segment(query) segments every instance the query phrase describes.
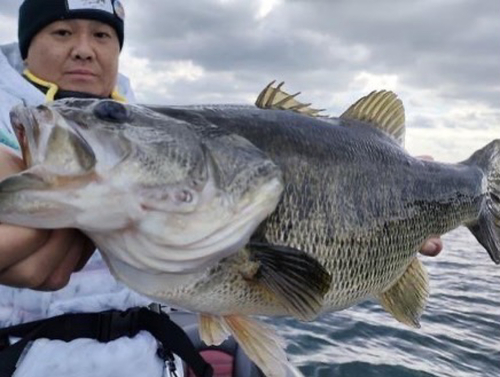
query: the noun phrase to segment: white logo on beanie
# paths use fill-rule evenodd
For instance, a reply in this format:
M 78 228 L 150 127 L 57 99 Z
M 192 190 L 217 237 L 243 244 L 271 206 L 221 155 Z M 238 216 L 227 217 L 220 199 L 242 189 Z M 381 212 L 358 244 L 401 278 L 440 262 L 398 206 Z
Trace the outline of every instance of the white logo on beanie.
M 113 14 L 113 7 L 112 0 L 67 0 L 68 10 L 73 11 L 71 10 L 93 9 L 105 11 Z
M 123 6 L 119 0 L 115 0 L 113 6 L 114 6 L 115 14 L 123 21 L 125 18 L 125 10 Z

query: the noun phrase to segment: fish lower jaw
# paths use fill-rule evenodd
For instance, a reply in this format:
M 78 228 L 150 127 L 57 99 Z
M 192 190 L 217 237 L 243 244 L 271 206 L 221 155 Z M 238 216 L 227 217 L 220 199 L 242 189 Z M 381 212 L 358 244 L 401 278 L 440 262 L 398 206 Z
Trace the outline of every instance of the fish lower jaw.
M 103 257 L 114 277 L 128 286 L 137 292 L 152 298 L 156 300 L 160 299 L 158 292 L 164 291 L 167 286 L 168 290 L 174 292 L 182 287 L 187 286 L 195 282 L 203 275 L 202 273 L 186 274 L 152 273 L 152 272 L 137 268 L 121 260 L 106 252 L 101 251 Z M 169 301 L 164 303 L 175 304 Z
M 138 229 L 137 225 L 108 232 L 86 232 L 102 252 L 111 256 L 118 261 L 139 270 L 154 274 L 177 275 L 181 276 L 202 271 L 215 265 L 219 260 L 236 252 L 245 246 L 250 236 L 259 222 L 249 226 L 233 226 L 219 241 L 219 237 L 213 242 L 196 243 L 186 245 L 173 243 L 165 233 L 159 235 L 143 229 Z M 169 233 L 168 229 L 164 232 Z
M 148 222 L 155 225 L 154 228 L 149 228 L 143 224 L 134 224 L 130 226 L 104 232 L 100 230 L 96 232 L 88 231 L 86 232 L 102 252 L 119 263 L 153 275 L 180 275 L 175 280 L 184 281 L 185 275 L 203 271 L 208 268 L 213 266 L 221 259 L 238 251 L 247 243 L 250 236 L 260 222 L 238 224 L 233 222 L 230 229 L 212 242 L 199 243 L 183 244 L 177 243 L 168 236 L 173 233 L 178 236 L 183 234 L 169 227 L 162 219 L 147 215 Z M 162 231 L 157 233 L 159 227 Z M 193 232 L 197 232 L 196 228 L 192 230 Z
M 282 187 L 280 180 L 273 180 L 266 185 L 253 200 L 246 198 L 237 205 L 232 207 L 225 204 L 213 203 L 207 208 L 188 214 L 169 214 L 158 211 L 152 211 L 147 213 L 131 227 L 104 234 L 94 234 L 93 238 L 98 245 L 112 253 L 114 257 L 136 268 L 160 274 L 188 274 L 201 271 L 216 264 L 220 260 L 238 251 L 245 246 L 250 237 L 258 226 L 274 209 L 278 202 Z
M 125 284 L 133 290 L 158 302 L 162 303 L 168 306 L 190 311 L 202 313 L 219 314 L 218 309 L 206 300 L 200 300 L 200 296 L 196 295 L 194 298 L 192 287 L 204 278 L 204 273 L 184 274 L 153 274 L 143 270 L 136 268 L 108 255 L 104 255 L 104 259 L 107 263 L 114 277 L 119 281 Z M 228 314 L 235 314 L 231 312 Z

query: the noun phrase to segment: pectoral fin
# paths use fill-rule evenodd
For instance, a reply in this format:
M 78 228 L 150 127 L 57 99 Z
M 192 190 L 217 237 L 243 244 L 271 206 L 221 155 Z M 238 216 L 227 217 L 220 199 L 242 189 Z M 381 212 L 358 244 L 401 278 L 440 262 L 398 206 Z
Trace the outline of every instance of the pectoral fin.
M 251 260 L 257 261 L 259 266 L 252 279 L 265 286 L 284 307 L 288 310 L 290 314 L 299 319 L 309 321 L 317 317 L 322 307 L 324 297 L 330 288 L 331 276 L 327 270 L 315 259 L 304 252 L 290 247 L 252 242 L 248 246 Z
M 419 319 L 425 307 L 429 294 L 429 284 L 427 270 L 416 257 L 409 266 L 401 278 L 389 289 L 380 296 L 380 301 L 382 306 L 399 321 L 412 327 L 420 327 Z

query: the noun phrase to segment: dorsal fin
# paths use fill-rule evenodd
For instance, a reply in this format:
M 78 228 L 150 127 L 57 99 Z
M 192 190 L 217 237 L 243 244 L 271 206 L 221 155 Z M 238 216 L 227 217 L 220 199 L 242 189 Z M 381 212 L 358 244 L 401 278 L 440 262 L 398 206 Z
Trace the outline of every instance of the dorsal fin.
M 358 120 L 371 123 L 375 127 L 388 134 L 398 141 L 400 145 L 404 146 L 405 124 L 405 115 L 403 103 L 393 92 L 384 90 L 380 91 L 373 91 L 368 95 L 360 99 L 341 115 L 341 118 L 348 119 Z
M 275 89 L 272 85 L 276 82 L 272 81 L 261 91 L 255 103 L 256 107 L 263 109 L 286 110 L 291 110 L 298 113 L 314 117 L 319 115 L 319 113 L 324 109 L 315 109 L 310 107 L 311 103 L 301 103 L 294 98 L 301 93 L 299 92 L 291 95 L 280 89 L 284 84 L 284 82 L 279 83 Z

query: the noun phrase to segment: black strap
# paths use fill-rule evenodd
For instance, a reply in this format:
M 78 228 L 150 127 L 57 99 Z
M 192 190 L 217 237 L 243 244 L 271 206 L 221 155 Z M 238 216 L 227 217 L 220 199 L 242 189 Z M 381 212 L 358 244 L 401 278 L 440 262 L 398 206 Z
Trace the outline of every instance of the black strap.
M 213 369 L 200 355 L 183 329 L 170 319 L 166 313 L 153 311 L 146 308 L 133 308 L 126 311 L 118 311 L 114 310 L 97 313 L 88 313 L 68 314 L 6 328 L 0 330 L 0 377 L 11 377 L 15 371 L 17 363 L 28 343 L 39 338 L 44 338 L 55 340 L 69 341 L 79 338 L 88 338 L 95 339 L 101 342 L 108 342 L 124 336 L 132 337 L 142 330 L 150 332 L 161 344 L 159 355 L 166 361 L 173 361 L 172 353 L 176 354 L 187 363 L 197 377 L 212 377 Z M 12 345 L 8 343 L 8 337 L 18 337 L 22 339 Z

